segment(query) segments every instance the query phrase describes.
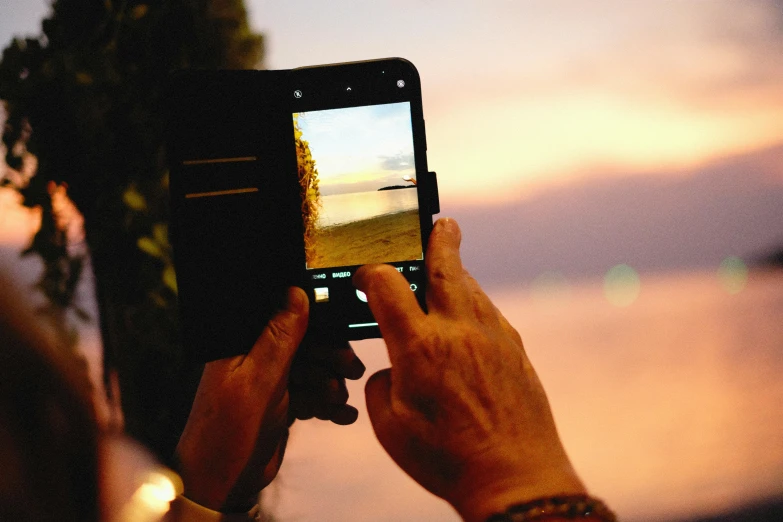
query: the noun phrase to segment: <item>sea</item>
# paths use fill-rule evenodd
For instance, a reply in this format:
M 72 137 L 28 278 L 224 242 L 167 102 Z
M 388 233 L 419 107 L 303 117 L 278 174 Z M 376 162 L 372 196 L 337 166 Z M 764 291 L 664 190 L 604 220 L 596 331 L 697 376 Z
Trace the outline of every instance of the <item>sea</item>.
M 321 228 L 353 222 L 388 214 L 418 209 L 417 191 L 413 188 L 395 190 L 373 191 L 328 195 L 321 197 L 322 206 L 320 212 L 317 226 Z
M 547 391 L 562 440 L 578 472 L 592 493 L 606 500 L 624 521 L 636 522 L 683 520 L 725 512 L 743 504 L 783 496 L 783 270 L 752 270 L 744 284 L 727 288 L 718 273 L 704 271 L 641 275 L 637 298 L 620 306 L 609 300 L 602 279 L 575 282 L 548 293 L 526 286 L 487 289 L 491 299 L 523 336 L 527 352 Z M 347 428 L 316 420 L 295 423 L 279 478 L 264 493 L 264 505 L 282 521 L 320 520 L 425 521 L 458 522 L 458 515 L 444 502 L 425 491 L 398 469 L 376 441 L 364 407 L 363 388 L 366 377 L 389 364 L 384 344 L 377 339 L 353 343 L 369 370 L 361 381 L 349 383 L 350 402 L 360 409 L 359 421 Z
M 727 286 L 725 275 L 715 271 L 688 271 L 641 275 L 632 298 L 615 299 L 602 280 L 560 281 L 550 288 L 523 284 L 485 288 L 495 304 L 523 336 L 526 351 L 546 389 L 561 438 L 575 468 L 593 494 L 605 499 L 625 522 L 664 522 L 686 520 L 726 512 L 745 504 L 783 496 L 783 270 L 753 270 Z M 317 420 L 295 422 L 279 477 L 263 492 L 263 504 L 280 522 L 313 520 L 342 522 L 346 520 L 456 522 L 460 519 L 446 503 L 422 489 L 394 464 L 375 439 L 365 408 L 363 390 L 367 377 L 390 363 L 382 340 L 366 340 L 352 344 L 368 368 L 363 380 L 349 382 L 350 402 L 361 411 L 356 424 L 341 427 Z M 18 256 L 40 219 L 36 212 L 19 205 L 18 195 L 0 187 L 0 268 L 20 289 L 31 288 L 40 270 L 40 260 Z M 82 348 L 96 384 L 96 397 L 102 395 L 102 357 L 97 323 L 81 332 Z M 90 308 L 92 281 L 87 277 L 78 291 Z M 380 191 L 378 198 L 392 200 L 414 190 Z M 372 210 L 336 222 L 377 215 L 378 202 L 363 206 Z M 364 193 L 336 196 L 335 201 L 375 197 Z M 384 212 L 406 209 L 390 203 Z

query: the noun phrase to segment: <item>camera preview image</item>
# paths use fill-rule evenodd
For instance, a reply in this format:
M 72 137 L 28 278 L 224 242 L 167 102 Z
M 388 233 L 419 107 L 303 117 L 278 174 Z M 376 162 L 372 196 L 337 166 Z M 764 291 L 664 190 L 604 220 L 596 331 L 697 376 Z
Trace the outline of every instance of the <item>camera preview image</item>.
M 409 102 L 395 103 L 294 113 L 293 117 L 304 229 L 304 238 L 307 270 L 378 263 L 399 262 L 423 259 L 410 110 Z

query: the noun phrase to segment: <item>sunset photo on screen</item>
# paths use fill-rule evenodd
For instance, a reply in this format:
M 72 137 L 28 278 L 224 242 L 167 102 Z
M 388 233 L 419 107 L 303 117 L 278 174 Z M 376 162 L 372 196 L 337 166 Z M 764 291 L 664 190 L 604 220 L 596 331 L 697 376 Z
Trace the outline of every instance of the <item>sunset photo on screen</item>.
M 296 113 L 294 117 L 299 178 L 303 200 L 302 211 L 304 223 L 307 268 L 311 269 L 418 260 L 422 259 L 422 248 L 410 110 L 409 102 L 396 103 Z

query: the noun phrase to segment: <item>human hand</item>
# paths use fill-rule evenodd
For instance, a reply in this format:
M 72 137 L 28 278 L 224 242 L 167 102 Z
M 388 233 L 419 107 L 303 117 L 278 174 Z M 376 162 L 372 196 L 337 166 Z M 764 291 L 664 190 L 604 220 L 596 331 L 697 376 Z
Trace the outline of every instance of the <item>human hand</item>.
M 347 405 L 344 378 L 360 378 L 365 369 L 349 347 L 334 348 L 313 343 L 306 344 L 294 359 L 307 327 L 309 305 L 307 297 L 301 289 L 293 288 L 289 290 L 287 306 L 271 320 L 248 354 L 210 362 L 205 366 L 188 420 L 176 450 L 185 487 L 185 496 L 197 503 L 211 509 L 226 512 L 246 511 L 255 504 L 258 492 L 274 478 L 281 464 L 288 436 L 288 428 L 295 418 L 309 418 L 314 416 L 341 424 L 349 424 L 356 420 L 356 409 Z M 292 378 L 289 394 L 289 372 Z
M 429 241 L 427 265 L 427 315 L 421 310 L 406 280 L 390 265 L 367 265 L 356 272 L 353 283 L 365 293 L 388 348 L 392 368 L 377 372 L 366 382 L 367 411 L 379 441 L 396 463 L 426 489 L 450 502 L 466 521 L 486 520 L 491 514 L 504 511 L 510 505 L 545 496 L 585 492 L 559 440 L 546 395 L 526 355 L 520 337 L 461 264 L 459 253 L 461 234 L 455 220 L 441 219 L 435 225 Z
M 347 404 L 348 392 L 345 379 L 357 380 L 364 375 L 365 367 L 347 341 L 340 346 L 333 346 L 306 337 L 296 355 L 291 368 L 288 390 L 290 394 L 289 423 L 296 419 L 305 420 L 313 418 L 330 421 L 340 425 L 352 424 L 358 418 L 358 410 L 352 406 Z

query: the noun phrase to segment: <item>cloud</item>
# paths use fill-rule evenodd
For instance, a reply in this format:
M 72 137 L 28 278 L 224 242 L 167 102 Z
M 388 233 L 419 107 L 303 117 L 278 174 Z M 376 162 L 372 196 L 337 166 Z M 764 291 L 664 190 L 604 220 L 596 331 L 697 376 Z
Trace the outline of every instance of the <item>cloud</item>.
M 414 157 L 413 152 L 405 153 L 400 152 L 392 156 L 379 156 L 381 163 L 381 168 L 384 170 L 389 170 L 398 171 L 409 170 L 415 167 L 414 162 Z
M 443 210 L 459 221 L 463 232 L 462 257 L 465 264 L 480 282 L 492 285 L 531 281 L 544 272 L 559 272 L 569 278 L 599 276 L 615 264 L 626 263 L 642 272 L 717 267 L 725 257 L 737 255 L 750 261 L 783 246 L 783 150 L 782 145 L 747 154 L 728 158 L 674 175 L 670 173 L 630 173 L 624 178 L 595 178 L 544 191 L 532 198 L 504 205 L 456 207 L 441 199 Z
M 758 89 L 779 86 L 783 80 L 783 62 L 779 58 L 783 50 L 783 0 L 745 0 L 739 3 L 734 0 L 692 0 L 649 2 L 629 2 L 622 0 L 596 0 L 590 3 L 553 0 L 546 3 L 528 2 L 492 3 L 478 15 L 482 21 L 491 15 L 495 17 L 491 42 L 496 45 L 490 58 L 488 44 L 464 49 L 473 64 L 469 69 L 453 67 L 436 80 L 448 90 L 438 97 L 447 99 L 463 96 L 469 88 L 475 96 L 500 98 L 508 96 L 546 98 L 564 92 L 599 91 L 636 100 L 654 98 L 668 99 L 674 103 L 722 105 L 733 96 L 755 94 L 759 103 Z M 455 53 L 464 60 L 463 53 Z
M 656 1 L 596 0 L 590 2 L 526 0 L 483 2 L 433 0 L 419 3 L 405 0 L 413 11 L 402 13 L 389 2 L 352 9 L 350 18 L 334 7 L 313 3 L 320 23 L 296 34 L 276 31 L 302 7 L 300 3 L 262 10 L 276 43 L 269 62 L 287 66 L 379 57 L 393 40 L 398 54 L 413 61 L 422 75 L 429 167 L 441 173 L 441 192 L 469 203 L 508 200 L 546 186 L 571 182 L 593 173 L 609 170 L 638 173 L 691 167 L 722 156 L 747 152 L 782 141 L 783 101 L 783 2 L 779 0 L 663 0 Z M 400 149 L 396 144 L 392 149 L 372 150 L 373 161 Z M 383 18 L 382 27 L 372 22 Z

